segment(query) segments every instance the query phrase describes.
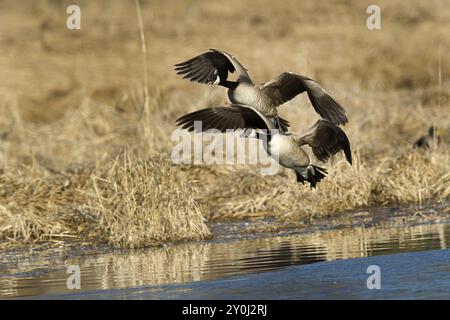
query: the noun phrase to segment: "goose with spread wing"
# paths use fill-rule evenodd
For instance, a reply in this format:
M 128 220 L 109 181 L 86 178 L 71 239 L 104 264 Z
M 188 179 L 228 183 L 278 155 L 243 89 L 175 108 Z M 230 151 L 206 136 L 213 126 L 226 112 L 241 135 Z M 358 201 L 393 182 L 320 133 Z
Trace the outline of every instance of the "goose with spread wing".
M 254 84 L 247 71 L 235 57 L 223 51 L 212 49 L 208 52 L 204 53 L 184 62 L 175 65 L 176 72 L 187 79 L 201 83 L 219 85 L 228 88 L 228 97 L 233 104 L 240 104 L 254 107 L 283 131 L 287 131 L 288 121 L 278 117 L 277 107 L 292 99 L 301 93 L 306 92 L 315 110 L 320 116 L 336 125 L 346 124 L 348 120 L 344 108 L 337 102 L 314 80 L 307 77 L 289 72 L 284 72 L 274 79 L 263 84 Z M 236 72 L 236 81 L 228 80 L 229 73 Z
M 326 169 L 312 164 L 309 156 L 302 146 L 309 145 L 312 149 L 313 154 L 321 161 L 325 161 L 333 155 L 343 150 L 347 160 L 351 165 L 352 159 L 349 140 L 343 130 L 328 120 L 321 119 L 305 134 L 298 136 L 278 130 L 273 123 L 257 108 L 250 106 L 235 104 L 227 106 L 210 107 L 187 114 L 177 119 L 177 125 L 190 131 L 195 131 L 194 122 L 202 121 L 201 132 L 210 129 L 216 129 L 224 132 L 228 129 L 261 129 L 257 134 L 257 138 L 265 140 L 264 147 L 269 155 L 285 167 L 296 171 L 297 181 L 302 183 L 309 182 L 311 187 L 315 188 L 317 183 L 325 177 L 327 173 Z

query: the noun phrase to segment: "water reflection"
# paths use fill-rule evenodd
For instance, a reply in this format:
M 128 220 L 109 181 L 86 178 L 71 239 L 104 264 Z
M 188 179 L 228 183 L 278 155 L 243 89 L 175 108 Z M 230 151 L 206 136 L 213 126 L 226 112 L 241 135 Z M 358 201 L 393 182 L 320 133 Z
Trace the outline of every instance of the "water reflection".
M 325 231 L 307 235 L 286 236 L 218 243 L 214 242 L 182 244 L 165 248 L 154 248 L 145 250 L 126 252 L 106 252 L 98 254 L 84 254 L 68 257 L 64 250 L 49 250 L 32 254 L 28 251 L 3 253 L 0 258 L 0 298 L 36 296 L 74 292 L 66 289 L 66 281 L 69 275 L 66 271 L 66 265 L 79 265 L 81 269 L 81 290 L 98 290 L 189 282 L 216 279 L 225 277 L 272 270 L 292 265 L 310 264 L 314 262 L 363 257 L 374 255 L 447 248 L 450 226 L 443 224 L 431 224 L 400 229 L 364 228 Z

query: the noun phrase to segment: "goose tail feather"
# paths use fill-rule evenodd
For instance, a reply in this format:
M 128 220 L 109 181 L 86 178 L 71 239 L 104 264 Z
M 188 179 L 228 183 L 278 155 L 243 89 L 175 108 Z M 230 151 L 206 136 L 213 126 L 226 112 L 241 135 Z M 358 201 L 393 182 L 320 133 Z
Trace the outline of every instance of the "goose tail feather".
M 326 176 L 327 172 L 328 171 L 324 168 L 309 164 L 306 168 L 303 168 L 303 170 L 297 169 L 295 169 L 297 180 L 297 182 L 304 184 L 304 182 L 308 182 L 309 183 L 311 188 L 316 188 L 316 184 L 322 180 Z

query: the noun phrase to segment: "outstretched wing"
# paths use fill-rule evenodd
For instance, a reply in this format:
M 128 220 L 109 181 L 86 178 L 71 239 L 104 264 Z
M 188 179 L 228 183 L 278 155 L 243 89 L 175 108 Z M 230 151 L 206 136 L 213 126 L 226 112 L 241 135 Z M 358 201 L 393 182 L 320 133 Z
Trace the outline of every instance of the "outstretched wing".
M 321 117 L 330 121 L 338 125 L 347 123 L 348 121 L 344 108 L 329 95 L 316 81 L 306 77 L 288 72 L 284 72 L 274 79 L 266 83 L 261 87 L 261 91 L 272 100 L 274 105 L 278 106 L 292 99 L 296 96 L 306 91 L 311 102 L 315 110 Z
M 244 67 L 232 56 L 230 54 L 213 49 L 210 51 L 202 54 L 184 62 L 175 65 L 175 70 L 177 74 L 183 75 L 183 78 L 207 84 L 218 84 L 227 80 L 229 72 L 234 73 L 237 69 L 238 80 L 250 79 Z
M 177 119 L 177 126 L 181 126 L 182 129 L 186 129 L 189 131 L 201 132 L 210 129 L 216 129 L 224 132 L 228 129 L 243 129 L 248 128 L 272 130 L 274 126 L 257 110 L 250 106 L 238 105 L 231 105 L 229 106 L 225 106 L 211 107 L 189 113 Z M 201 127 L 196 127 L 194 123 L 201 120 Z
M 336 154 L 342 150 L 344 151 L 347 161 L 351 164 L 352 160 L 350 145 L 348 138 L 343 130 L 329 121 L 321 119 L 317 121 L 315 125 L 311 128 L 309 132 L 295 140 L 301 145 L 307 144 L 311 147 L 314 154 L 320 161 L 325 161 L 331 156 Z

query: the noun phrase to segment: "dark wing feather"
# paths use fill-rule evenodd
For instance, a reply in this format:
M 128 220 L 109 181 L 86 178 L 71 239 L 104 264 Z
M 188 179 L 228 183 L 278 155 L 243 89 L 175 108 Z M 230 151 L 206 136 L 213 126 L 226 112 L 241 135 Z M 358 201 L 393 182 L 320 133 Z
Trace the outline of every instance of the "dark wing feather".
M 297 139 L 297 141 L 300 145 L 307 144 L 311 147 L 314 154 L 319 160 L 324 161 L 341 151 L 344 151 L 347 161 L 352 165 L 352 158 L 349 140 L 344 131 L 340 128 L 329 121 L 321 119 L 316 123 L 308 133 Z
M 250 108 L 236 105 L 225 106 L 207 108 L 189 113 L 177 119 L 177 126 L 181 126 L 182 129 L 186 129 L 189 131 L 201 132 L 210 129 L 216 129 L 224 133 L 228 129 L 234 129 L 232 130 L 249 128 L 260 129 L 264 129 L 269 130 L 265 122 L 255 111 Z M 201 121 L 201 128 L 195 126 L 195 121 Z
M 271 98 L 274 105 L 278 106 L 292 99 L 296 96 L 306 91 L 311 102 L 315 110 L 321 117 L 330 121 L 337 125 L 347 123 L 348 121 L 345 111 L 341 105 L 337 102 L 315 81 L 306 77 L 288 72 L 284 72 L 276 78 L 268 82 L 261 87 L 261 91 Z
M 177 74 L 185 76 L 183 78 L 207 84 L 218 84 L 218 83 L 226 80 L 229 72 L 234 73 L 235 68 L 229 59 L 222 53 L 218 51 L 210 51 L 183 62 L 175 65 L 175 70 Z
M 290 125 L 288 120 L 284 119 L 280 117 L 278 117 L 279 123 L 279 128 L 277 125 L 276 127 L 283 132 L 288 132 L 288 129 Z

